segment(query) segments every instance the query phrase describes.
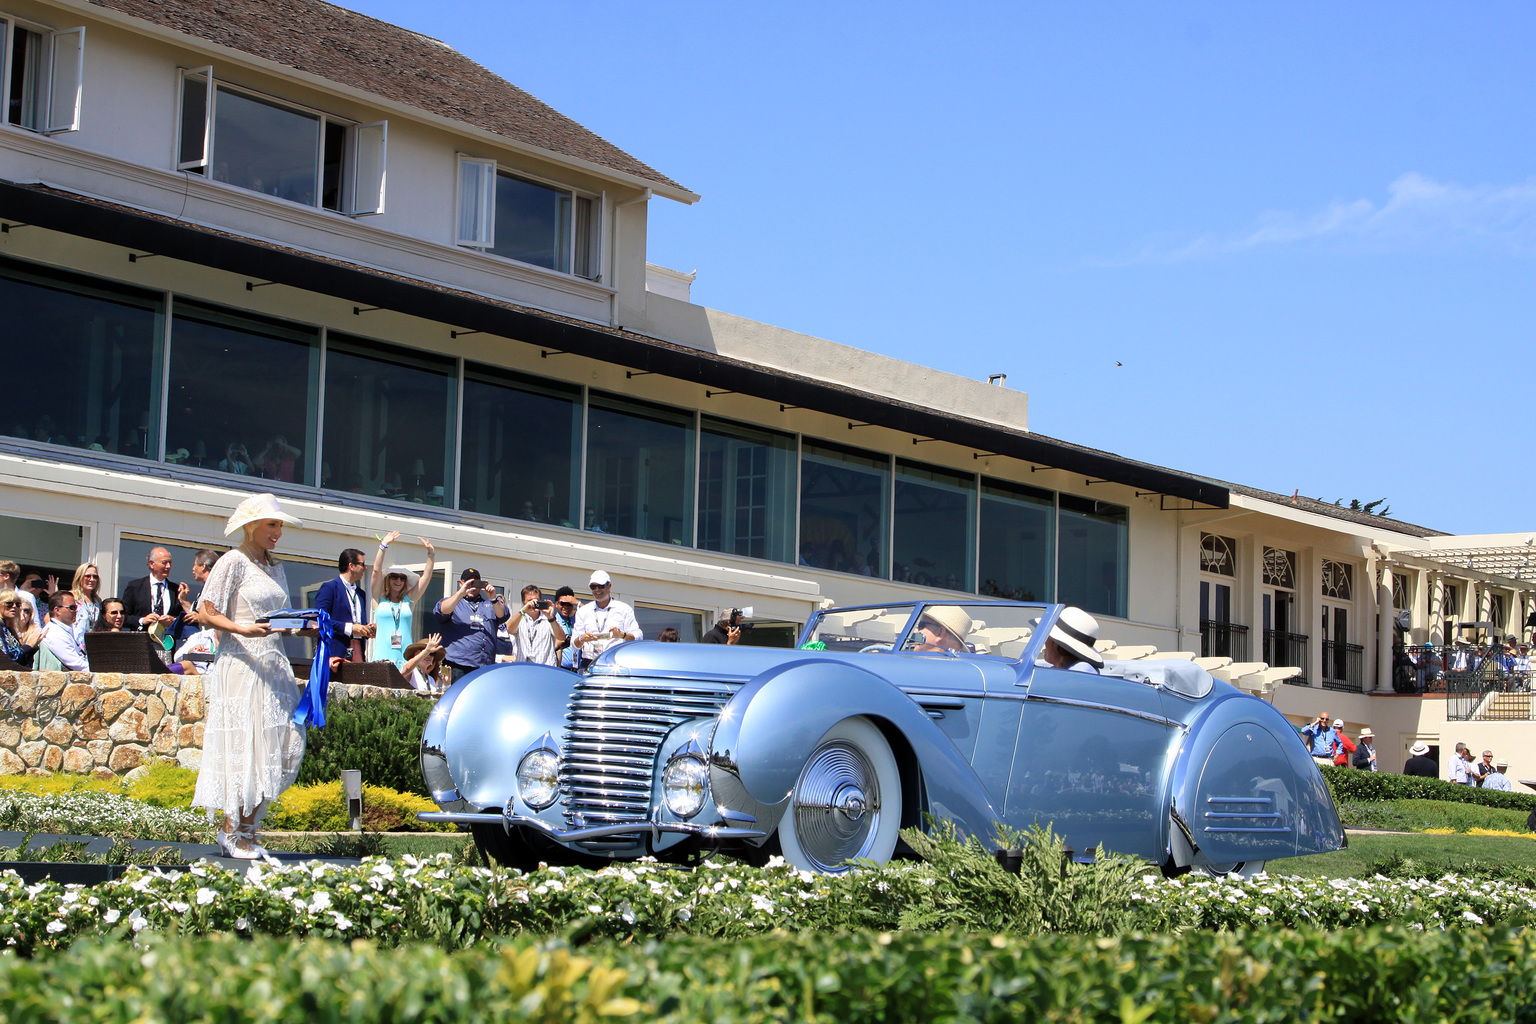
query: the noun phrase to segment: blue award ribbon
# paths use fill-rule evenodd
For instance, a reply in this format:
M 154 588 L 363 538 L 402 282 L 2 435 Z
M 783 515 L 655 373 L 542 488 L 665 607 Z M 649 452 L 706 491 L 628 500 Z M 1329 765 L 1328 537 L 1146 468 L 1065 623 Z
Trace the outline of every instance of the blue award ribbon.
M 316 649 L 309 676 L 308 683 L 293 714 L 293 722 L 302 727 L 324 728 L 326 722 L 326 707 L 330 678 L 329 655 L 329 639 L 332 628 L 330 616 L 323 610 L 315 610 L 317 631 Z

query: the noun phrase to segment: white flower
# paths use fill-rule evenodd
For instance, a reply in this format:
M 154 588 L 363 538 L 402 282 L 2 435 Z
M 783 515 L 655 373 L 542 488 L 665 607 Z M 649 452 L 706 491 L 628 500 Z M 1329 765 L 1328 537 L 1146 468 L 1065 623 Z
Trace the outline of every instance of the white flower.
M 593 903 L 595 904 L 588 904 L 586 908 L 589 913 L 596 915 L 600 915 L 604 913 L 604 908 L 599 904 Z
M 115 924 L 119 919 L 121 915 L 120 911 L 116 908 L 109 908 L 103 919 L 105 924 L 110 925 Z
M 56 934 L 65 930 L 67 926 L 62 921 L 52 920 L 46 927 L 46 931 L 53 934 Z
M 678 921 L 686 923 L 691 920 L 692 913 L 690 908 L 685 907 L 678 911 L 677 916 Z
M 1462 919 L 1474 924 L 1481 925 L 1485 923 L 1484 919 L 1470 910 L 1466 910 L 1461 915 Z
M 344 916 L 340 912 L 331 911 L 336 927 L 340 930 L 347 930 L 352 927 L 352 923 Z
M 313 895 L 308 909 L 312 911 L 318 911 L 327 909 L 331 906 L 332 900 L 328 892 L 322 891 L 318 891 Z
M 204 887 L 200 887 L 196 893 L 196 901 L 197 905 L 202 906 L 208 905 L 214 901 L 217 895 L 214 890 Z
M 129 920 L 132 930 L 137 933 L 150 924 L 137 907 L 131 912 Z
M 236 930 L 246 930 L 249 925 L 247 918 L 243 917 L 236 918 L 235 924 Z
M 166 904 L 174 913 L 181 915 L 190 910 L 190 905 L 184 902 L 178 901 L 172 901 Z

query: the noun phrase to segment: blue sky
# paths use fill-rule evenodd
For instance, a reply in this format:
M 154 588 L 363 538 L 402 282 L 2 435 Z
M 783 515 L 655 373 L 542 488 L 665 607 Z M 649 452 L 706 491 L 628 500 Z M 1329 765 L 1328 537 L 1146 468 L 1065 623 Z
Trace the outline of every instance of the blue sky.
M 1388 498 L 1394 517 L 1459 534 L 1536 529 L 1536 469 L 1528 464 L 1536 213 L 1536 65 L 1530 58 L 1536 5 L 1491 4 L 698 4 L 344 1 L 350 7 L 443 40 L 702 195 L 700 204 L 651 203 L 650 260 L 698 274 L 695 302 L 975 378 L 1007 372 L 1008 386 L 1029 392 L 1035 431 L 1185 471 L 1328 500 Z

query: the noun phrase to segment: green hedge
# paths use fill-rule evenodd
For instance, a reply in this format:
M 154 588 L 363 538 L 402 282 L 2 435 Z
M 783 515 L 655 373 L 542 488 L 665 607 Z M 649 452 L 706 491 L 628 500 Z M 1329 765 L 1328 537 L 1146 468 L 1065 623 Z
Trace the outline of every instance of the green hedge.
M 1369 772 L 1356 769 L 1329 765 L 1321 769 L 1337 802 L 1423 799 L 1480 804 L 1491 807 L 1518 810 L 1528 813 L 1536 808 L 1536 794 L 1491 791 L 1474 786 L 1458 785 L 1445 780 L 1405 776 L 1381 772 Z
M 424 724 L 435 702 L 412 696 L 381 696 L 332 701 L 327 708 L 327 723 L 324 729 L 308 729 L 306 753 L 296 783 L 311 784 L 338 781 L 343 769 L 360 769 L 364 783 L 428 797 L 421 773 L 419 751 Z
M 1485 1023 L 1531 1020 L 1536 999 L 1536 934 L 1518 931 L 1421 931 L 1386 927 L 1325 933 L 1276 931 L 1099 938 L 1072 936 L 1009 937 L 960 934 L 765 935 L 728 943 L 696 939 L 571 948 L 580 937 L 476 947 L 453 954 L 425 945 L 385 951 L 370 944 L 283 940 L 143 939 L 136 942 L 82 943 L 64 955 L 36 960 L 0 959 L 0 1021 L 9 1023 L 205 1020 L 240 1022 L 536 1022 L 644 1021 L 755 1024 L 783 1021 L 862 1022 L 1032 1022 L 1036 1021 L 1201 1022 L 1385 1021 Z

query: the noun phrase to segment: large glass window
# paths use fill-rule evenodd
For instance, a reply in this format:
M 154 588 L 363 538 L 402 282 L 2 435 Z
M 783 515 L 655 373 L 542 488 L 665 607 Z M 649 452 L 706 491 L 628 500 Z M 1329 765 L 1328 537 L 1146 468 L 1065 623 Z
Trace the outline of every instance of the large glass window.
M 167 459 L 202 468 L 292 482 L 313 483 L 309 454 L 314 448 L 319 352 L 316 330 L 185 302 L 177 302 L 173 319 L 167 423 Z
M 792 436 L 706 418 L 701 424 L 698 505 L 698 544 L 700 548 L 786 562 L 793 561 L 796 446 Z
M 980 512 L 980 550 L 983 555 L 979 592 L 983 595 L 1021 601 L 1050 601 L 1053 595 L 1056 511 L 1054 492 L 1008 482 L 984 478 L 982 482 Z
M 802 447 L 800 522 L 800 563 L 811 567 L 888 578 L 886 540 L 890 518 L 890 458 L 826 443 L 805 441 Z
M 587 503 L 582 523 L 586 529 L 691 546 L 694 442 L 693 416 L 679 411 L 610 396 L 592 395 L 589 401 L 586 485 Z
M 1059 560 L 1057 601 L 1074 605 L 1093 613 L 1124 617 L 1126 613 L 1126 587 L 1128 560 L 1128 509 L 1119 505 L 1063 494 L 1059 498 Z
M 976 481 L 974 476 L 955 473 L 935 467 L 897 460 L 894 490 L 893 544 L 893 578 L 945 589 L 975 591 Z
M 80 276 L 52 272 L 9 261 L 0 261 L 0 311 L 5 357 L 5 409 L 0 414 L 0 429 L 16 437 L 142 457 L 155 457 L 157 447 L 158 366 L 163 329 L 161 296 L 107 284 Z
M 435 505 L 451 504 L 456 386 L 455 361 L 368 340 L 330 334 L 326 351 L 323 484 L 347 491 Z
M 319 206 L 318 183 L 323 119 L 221 86 L 217 88 L 214 117 L 213 178 L 253 191 L 312 206 Z
M 212 81 L 211 67 L 183 72 L 176 169 L 209 175 L 215 180 L 305 205 L 360 215 L 383 212 L 384 161 L 387 139 L 386 122 L 356 126 Z
M 663 630 L 670 627 L 677 630 L 679 642 L 688 643 L 699 643 L 704 631 L 702 624 L 704 616 L 700 613 L 648 605 L 636 604 L 633 608 L 637 621 L 646 640 L 657 640 Z
M 496 176 L 493 243 L 489 250 L 494 254 L 586 278 L 597 277 L 596 240 L 597 220 L 594 200 L 567 189 L 544 184 L 500 171 Z
M 466 364 L 461 455 L 460 506 L 467 510 L 532 521 L 555 523 L 569 527 L 577 526 L 581 432 L 581 395 L 579 387 L 529 378 L 473 364 Z

